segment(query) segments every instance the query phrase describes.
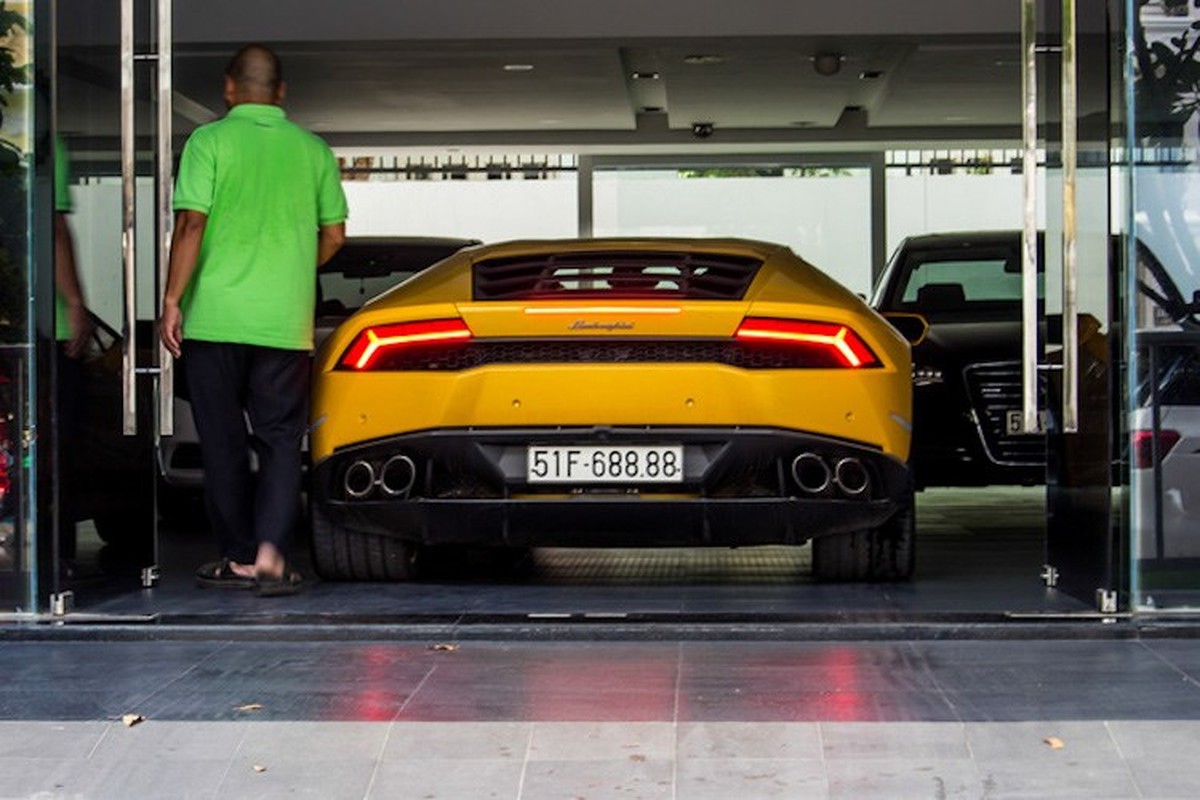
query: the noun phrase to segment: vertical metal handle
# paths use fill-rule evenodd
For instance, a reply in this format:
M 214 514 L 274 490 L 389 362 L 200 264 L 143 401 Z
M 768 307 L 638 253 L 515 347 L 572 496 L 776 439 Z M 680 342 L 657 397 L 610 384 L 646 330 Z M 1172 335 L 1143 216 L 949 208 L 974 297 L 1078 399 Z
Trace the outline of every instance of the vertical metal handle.
M 1022 161 L 1023 193 L 1022 282 L 1022 403 L 1021 428 L 1023 432 L 1032 433 L 1038 431 L 1038 378 L 1039 356 L 1038 346 L 1037 237 L 1037 103 L 1036 0 L 1022 0 L 1021 19 L 1023 129 L 1023 157 Z
M 158 71 L 157 190 L 157 240 L 159 244 L 157 308 L 161 308 L 166 287 L 173 227 L 172 202 L 173 166 L 172 135 L 173 93 L 172 70 L 173 63 L 172 0 L 158 0 Z M 159 339 L 158 423 L 160 436 L 173 435 L 174 359 Z
M 1078 433 L 1078 384 L 1079 360 L 1077 284 L 1077 219 L 1076 214 L 1077 140 L 1076 0 L 1062 0 L 1062 90 L 1063 252 L 1062 290 L 1063 294 L 1062 335 L 1062 429 L 1063 433 Z
M 120 105 L 122 213 L 121 243 L 122 247 L 124 303 L 124 335 L 122 359 L 123 434 L 137 435 L 136 364 L 136 267 L 135 234 L 136 201 L 135 188 L 135 142 L 134 89 L 134 0 L 121 0 L 120 67 Z

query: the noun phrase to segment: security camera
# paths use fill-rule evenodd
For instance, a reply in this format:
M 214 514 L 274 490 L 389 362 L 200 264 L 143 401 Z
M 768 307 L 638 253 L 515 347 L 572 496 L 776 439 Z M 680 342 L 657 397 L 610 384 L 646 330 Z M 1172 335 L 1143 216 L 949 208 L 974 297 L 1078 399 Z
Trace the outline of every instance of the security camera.
M 714 124 L 710 122 L 696 122 L 692 124 L 692 133 L 694 137 L 702 139 L 709 138 L 714 132 Z

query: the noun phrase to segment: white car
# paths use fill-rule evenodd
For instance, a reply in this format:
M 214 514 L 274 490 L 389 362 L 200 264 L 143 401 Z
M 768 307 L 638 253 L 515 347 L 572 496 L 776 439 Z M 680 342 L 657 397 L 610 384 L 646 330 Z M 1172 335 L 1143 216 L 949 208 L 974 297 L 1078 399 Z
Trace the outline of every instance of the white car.
M 480 244 L 478 240 L 444 237 L 351 237 L 334 257 L 319 270 L 315 329 L 316 344 L 320 344 L 340 323 L 369 300 L 465 247 Z M 204 476 L 200 456 L 199 441 L 182 370 L 175 370 L 174 431 L 172 436 L 162 438 L 158 455 L 160 474 L 168 490 L 161 499 L 164 512 L 169 512 L 177 504 L 186 503 L 203 488 Z M 249 454 L 253 468 L 258 467 L 254 451 Z
M 1136 529 L 1139 533 L 1139 559 L 1200 558 L 1200 346 L 1199 342 L 1190 346 L 1170 344 L 1159 345 L 1158 357 L 1166 356 L 1159 368 L 1157 437 L 1152 408 L 1147 397 L 1145 406 L 1134 410 L 1131 415 L 1131 482 L 1135 495 L 1134 509 Z M 1161 472 L 1156 476 L 1155 463 L 1156 454 Z

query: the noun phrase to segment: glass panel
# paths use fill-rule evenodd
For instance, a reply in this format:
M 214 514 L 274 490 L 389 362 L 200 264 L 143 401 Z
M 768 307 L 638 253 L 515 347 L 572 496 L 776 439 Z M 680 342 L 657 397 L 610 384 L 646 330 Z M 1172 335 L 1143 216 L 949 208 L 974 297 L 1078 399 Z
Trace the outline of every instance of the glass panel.
M 35 428 L 31 408 L 33 325 L 28 291 L 32 278 L 30 219 L 33 126 L 31 75 L 32 67 L 31 2 L 8 2 L 0 5 L 0 224 L 0 610 L 32 610 L 35 591 L 32 578 L 36 561 L 36 543 L 31 511 L 36 506 L 29 448 L 25 431 Z
M 869 167 L 831 168 L 805 166 L 777 168 L 715 167 L 694 168 L 597 170 L 594 177 L 594 236 L 606 236 L 734 236 L 782 243 L 844 285 L 865 296 L 871 289 L 871 184 Z
M 1131 154 L 1133 198 L 1129 222 L 1137 237 L 1130 247 L 1133 328 L 1127 441 L 1130 484 L 1134 605 L 1139 610 L 1200 608 L 1200 465 L 1195 454 L 1200 450 L 1200 305 L 1200 275 L 1195 268 L 1200 259 L 1200 63 L 1194 56 L 1200 37 L 1200 11 L 1191 4 L 1134 3 L 1134 51 L 1130 60 L 1134 139 Z
M 137 156 L 135 250 L 137 257 L 137 312 L 134 320 L 125 319 L 122 247 L 121 102 L 120 0 L 61 0 L 57 5 L 57 57 L 55 90 L 58 137 L 68 154 L 63 231 L 69 238 L 74 269 L 93 332 L 76 358 L 65 352 L 61 331 L 56 402 L 60 454 L 58 536 L 52 576 L 48 576 L 46 591 L 74 590 L 76 607 L 83 607 L 111 587 L 138 581 L 140 569 L 153 563 L 155 474 L 152 376 L 140 375 L 137 394 L 138 434 L 130 437 L 123 433 L 123 341 L 136 331 L 137 366 L 144 369 L 152 365 L 155 257 L 152 143 L 155 111 L 150 102 L 154 63 L 150 41 L 150 2 L 134 2 L 136 55 L 134 81 Z M 67 275 L 60 262 L 57 275 Z

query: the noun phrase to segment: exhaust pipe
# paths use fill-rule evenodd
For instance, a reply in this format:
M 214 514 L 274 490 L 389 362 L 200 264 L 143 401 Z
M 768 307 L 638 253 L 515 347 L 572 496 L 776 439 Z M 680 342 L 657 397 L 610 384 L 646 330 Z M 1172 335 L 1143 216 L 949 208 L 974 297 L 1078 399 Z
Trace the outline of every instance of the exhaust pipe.
M 345 472 L 343 480 L 344 490 L 349 497 L 356 499 L 363 499 L 371 493 L 375 485 L 376 479 L 375 470 L 371 463 L 364 460 L 359 460 L 352 463 Z
M 804 491 L 811 494 L 817 494 L 824 491 L 830 484 L 832 478 L 830 469 L 821 457 L 811 452 L 804 452 L 794 458 L 791 466 L 792 476 L 797 485 Z
M 387 460 L 380 471 L 379 484 L 385 493 L 392 496 L 407 496 L 415 482 L 415 466 L 413 461 L 405 455 L 396 455 Z
M 844 493 L 851 496 L 859 496 L 869 487 L 870 479 L 868 472 L 861 462 L 856 458 L 842 458 L 835 467 L 835 480 Z

